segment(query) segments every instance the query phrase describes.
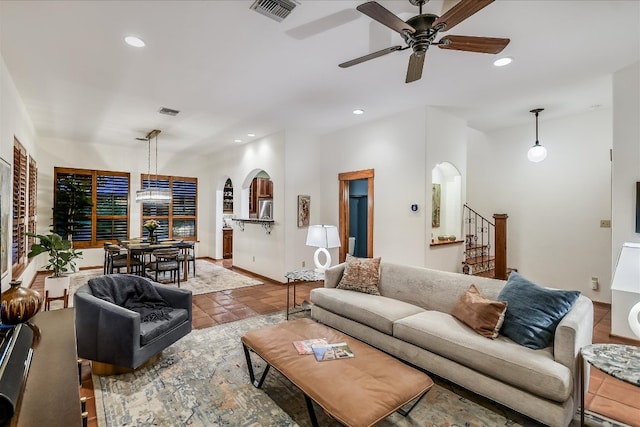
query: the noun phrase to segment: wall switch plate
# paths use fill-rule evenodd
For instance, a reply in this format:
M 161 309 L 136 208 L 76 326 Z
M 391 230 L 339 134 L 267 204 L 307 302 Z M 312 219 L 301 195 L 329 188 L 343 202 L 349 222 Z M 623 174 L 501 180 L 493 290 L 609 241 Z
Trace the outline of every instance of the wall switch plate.
M 306 262 L 304 261 L 302 261 L 302 267 L 303 269 L 306 265 Z
M 594 290 L 598 290 L 599 286 L 598 279 L 597 277 L 592 277 L 591 280 L 591 289 Z
M 611 220 L 600 220 L 600 227 L 603 228 L 611 228 Z

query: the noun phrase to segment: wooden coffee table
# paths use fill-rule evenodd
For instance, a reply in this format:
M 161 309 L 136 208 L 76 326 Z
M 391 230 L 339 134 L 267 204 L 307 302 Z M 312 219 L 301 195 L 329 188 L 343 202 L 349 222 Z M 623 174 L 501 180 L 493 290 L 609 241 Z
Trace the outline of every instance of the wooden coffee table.
M 364 343 L 326 326 L 305 318 L 250 331 L 241 337 L 252 384 L 259 388 L 263 384 L 270 367 L 274 368 L 301 390 L 304 395 L 312 425 L 318 426 L 312 402 L 313 400 L 332 417 L 346 426 L 370 426 L 397 411 L 405 417 L 433 385 L 433 381 L 427 375 Z M 292 341 L 326 337 L 329 343 L 346 342 L 354 353 L 355 358 L 318 362 L 313 355 L 299 355 Z M 251 361 L 250 351 L 254 352 L 268 364 L 260 378 L 256 380 Z M 401 409 L 410 402 L 414 403 L 406 410 Z

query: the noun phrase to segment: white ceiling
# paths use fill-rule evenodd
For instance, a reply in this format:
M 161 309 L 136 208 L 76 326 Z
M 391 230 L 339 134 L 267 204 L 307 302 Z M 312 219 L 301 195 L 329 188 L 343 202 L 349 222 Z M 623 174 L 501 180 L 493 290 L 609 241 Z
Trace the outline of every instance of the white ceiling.
M 343 70 L 336 64 L 403 42 L 398 34 L 354 10 L 363 1 L 303 0 L 281 24 L 249 9 L 253 0 L 175 1 L 0 1 L 0 50 L 39 136 L 87 142 L 128 145 L 154 128 L 161 129 L 160 150 L 212 152 L 232 145 L 237 137 L 245 142 L 288 127 L 324 133 L 424 105 L 438 106 L 466 119 L 471 127 L 485 131 L 534 122 L 531 108 L 545 107 L 539 121 L 587 111 L 597 105 L 611 106 L 610 74 L 640 60 L 640 2 L 636 0 L 617 1 L 577 0 L 498 0 L 445 34 L 503 37 L 512 39 L 501 56 L 513 56 L 513 64 L 499 69 L 491 65 L 496 56 L 430 48 L 421 81 L 405 85 L 404 80 L 410 50 L 395 53 Z M 405 20 L 419 12 L 407 0 L 378 1 Z M 148 45 L 138 50 L 123 43 L 123 36 L 131 34 L 141 37 Z M 424 13 L 442 14 L 443 0 L 433 0 L 424 7 Z M 158 114 L 160 106 L 182 110 L 176 118 Z M 361 107 L 367 113 L 357 117 L 350 112 Z

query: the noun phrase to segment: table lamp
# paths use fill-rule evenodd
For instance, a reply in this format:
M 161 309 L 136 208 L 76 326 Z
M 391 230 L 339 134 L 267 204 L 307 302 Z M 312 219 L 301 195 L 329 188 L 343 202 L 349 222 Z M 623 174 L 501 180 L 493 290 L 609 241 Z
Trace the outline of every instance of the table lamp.
M 337 227 L 332 225 L 309 225 L 306 243 L 306 245 L 319 248 L 314 253 L 315 272 L 323 272 L 331 265 L 331 257 L 327 248 L 341 247 Z M 324 264 L 320 264 L 319 257 L 320 253 L 325 253 L 326 260 Z

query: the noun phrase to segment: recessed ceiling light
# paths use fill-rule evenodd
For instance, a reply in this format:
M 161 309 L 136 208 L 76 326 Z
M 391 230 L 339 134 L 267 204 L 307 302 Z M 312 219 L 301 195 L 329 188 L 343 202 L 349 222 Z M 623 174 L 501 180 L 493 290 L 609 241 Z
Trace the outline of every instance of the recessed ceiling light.
M 504 58 L 497 59 L 493 64 L 494 66 L 499 67 L 505 66 L 511 63 L 512 62 L 512 58 L 508 57 L 504 57 Z
M 135 36 L 126 36 L 124 39 L 127 44 L 134 47 L 143 47 L 145 46 L 145 42 L 141 39 Z
M 248 133 L 247 136 L 250 137 L 254 137 L 257 136 L 253 133 Z
M 364 114 L 364 110 L 362 109 L 355 109 L 354 111 L 353 109 L 353 114 L 357 115 L 361 115 Z
M 234 142 L 236 143 L 240 143 L 243 141 L 240 139 L 235 139 Z

